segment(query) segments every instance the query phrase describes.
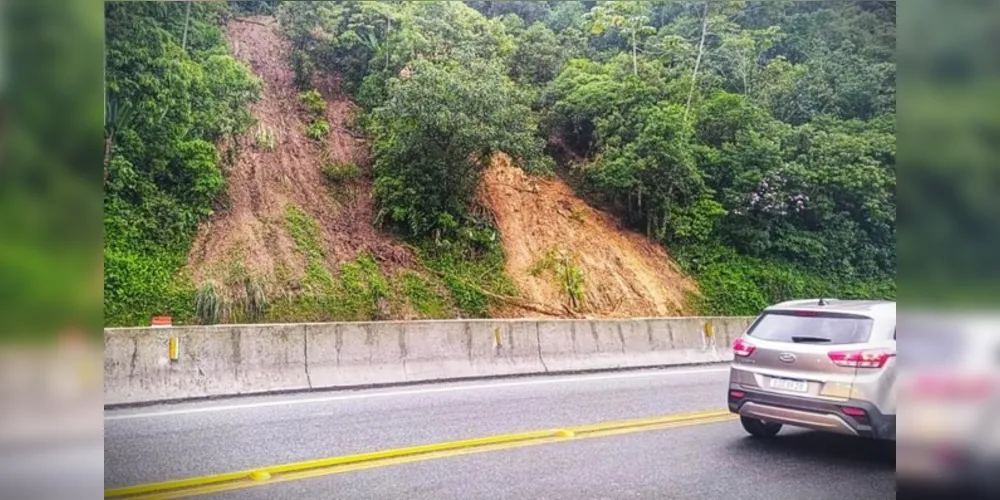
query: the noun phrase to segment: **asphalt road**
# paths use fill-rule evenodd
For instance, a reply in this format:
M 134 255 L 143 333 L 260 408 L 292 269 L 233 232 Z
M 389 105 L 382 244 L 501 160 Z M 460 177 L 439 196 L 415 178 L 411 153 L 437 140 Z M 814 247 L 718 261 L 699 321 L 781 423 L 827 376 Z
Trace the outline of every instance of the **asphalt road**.
M 109 411 L 105 415 L 105 488 L 109 488 L 232 471 L 305 460 L 493 435 L 725 408 L 726 368 L 708 367 L 555 377 L 539 377 L 347 392 L 246 398 Z M 509 498 L 566 499 L 597 498 L 765 498 L 816 499 L 853 497 L 894 498 L 894 465 L 881 447 L 866 441 L 788 429 L 772 442 L 749 440 L 737 422 L 730 421 L 561 442 L 441 458 L 265 485 L 212 495 L 211 498 L 338 498 L 478 499 Z

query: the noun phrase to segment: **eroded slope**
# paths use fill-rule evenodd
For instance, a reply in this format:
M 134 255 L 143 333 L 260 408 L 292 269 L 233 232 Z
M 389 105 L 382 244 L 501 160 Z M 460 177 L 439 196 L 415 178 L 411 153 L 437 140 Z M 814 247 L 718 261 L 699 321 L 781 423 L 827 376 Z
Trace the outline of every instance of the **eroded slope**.
M 504 155 L 497 155 L 484 176 L 481 192 L 482 201 L 491 209 L 499 226 L 506 256 L 506 269 L 518 286 L 524 299 L 555 309 L 570 309 L 589 316 L 602 317 L 669 316 L 691 313 L 685 309 L 685 293 L 696 290 L 694 282 L 685 276 L 663 248 L 640 234 L 622 228 L 613 216 L 593 208 L 580 199 L 565 182 L 556 177 L 544 178 L 527 175 Z M 512 309 L 497 312 L 506 316 L 524 314 Z

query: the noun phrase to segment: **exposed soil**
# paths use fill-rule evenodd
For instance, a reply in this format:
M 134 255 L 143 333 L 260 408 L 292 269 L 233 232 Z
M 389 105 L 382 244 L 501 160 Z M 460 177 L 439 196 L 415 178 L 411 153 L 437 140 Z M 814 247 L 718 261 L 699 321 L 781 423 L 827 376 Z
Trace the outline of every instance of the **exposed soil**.
M 332 128 L 324 146 L 331 160 L 356 162 L 364 175 L 347 185 L 332 190 L 322 173 L 323 146 L 305 136 L 306 114 L 300 107 L 289 61 L 289 44 L 277 31 L 273 18 L 263 16 L 231 21 L 225 30 L 234 55 L 264 81 L 263 98 L 251 108 L 259 123 L 232 144 L 219 145 L 222 150 L 234 149 L 234 160 L 226 166 L 227 196 L 218 212 L 200 227 L 188 258 L 188 270 L 196 283 L 212 278 L 222 282 L 234 263 L 269 282 L 284 274 L 293 280 L 304 275 L 305 260 L 286 231 L 284 218 L 287 205 L 294 204 L 318 221 L 329 267 L 356 258 L 361 251 L 371 252 L 386 273 L 421 267 L 407 247 L 374 227 L 367 145 L 346 128 L 355 106 L 341 93 L 335 76 L 319 79 L 313 83 L 327 101 L 327 119 Z M 554 275 L 531 271 L 551 251 L 574 261 L 583 278 L 584 302 L 566 314 L 599 317 L 666 316 L 691 313 L 683 308 L 685 292 L 696 290 L 661 246 L 634 232 L 622 229 L 614 216 L 585 204 L 562 179 L 530 177 L 499 154 L 483 177 L 479 201 L 492 211 L 502 235 L 507 271 L 518 286 L 524 301 L 550 311 L 570 311 L 574 306 Z M 510 305 L 495 309 L 494 315 L 500 317 L 538 316 L 532 309 Z M 256 137 L 262 127 L 275 135 L 274 150 L 258 147 Z M 412 311 L 397 311 L 393 316 L 412 317 Z
M 305 136 L 306 119 L 298 101 L 289 60 L 290 45 L 278 32 L 274 18 L 262 16 L 230 21 L 225 30 L 234 55 L 264 82 L 263 98 L 251 107 L 259 123 L 232 144 L 236 152 L 235 161 L 226 168 L 227 197 L 222 208 L 200 227 L 188 258 L 189 269 L 196 283 L 208 277 L 221 277 L 233 262 L 240 262 L 245 269 L 259 276 L 272 277 L 280 273 L 301 276 L 305 262 L 285 230 L 284 215 L 288 204 L 294 204 L 316 219 L 320 227 L 328 263 L 332 265 L 355 258 L 362 251 L 370 252 L 388 270 L 412 263 L 413 257 L 405 247 L 372 226 L 373 207 L 368 176 L 366 143 L 351 134 L 346 127 L 353 105 L 340 91 L 336 80 L 328 78 L 315 83 L 327 102 L 327 118 L 332 130 L 325 140 L 330 159 L 337 161 L 354 161 L 363 169 L 363 177 L 332 193 L 321 172 L 321 145 Z M 272 151 L 256 146 L 256 136 L 262 126 L 275 135 L 275 147 Z
M 586 204 L 559 177 L 545 178 L 527 175 L 504 155 L 497 155 L 484 176 L 480 192 L 481 202 L 491 209 L 499 226 L 506 256 L 506 270 L 518 286 L 523 298 L 556 310 L 568 304 L 569 297 L 551 273 L 532 273 L 532 269 L 551 251 L 574 262 L 583 275 L 585 297 L 582 314 L 595 317 L 673 316 L 692 313 L 684 307 L 685 292 L 697 290 L 694 282 L 686 277 L 662 247 L 639 234 L 622 228 L 615 218 Z M 496 311 L 498 316 L 524 316 L 525 312 L 509 307 Z

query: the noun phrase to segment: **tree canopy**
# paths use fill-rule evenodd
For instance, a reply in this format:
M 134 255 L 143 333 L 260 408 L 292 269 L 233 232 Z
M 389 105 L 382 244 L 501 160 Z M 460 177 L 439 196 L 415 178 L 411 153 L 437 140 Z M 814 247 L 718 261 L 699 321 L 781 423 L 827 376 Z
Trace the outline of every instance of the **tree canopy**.
M 280 10 L 289 33 L 336 33 L 332 39 L 369 38 L 372 49 L 364 63 L 307 56 L 321 71 L 354 73 L 367 82 L 368 107 L 373 111 L 379 166 L 376 193 L 389 220 L 408 222 L 405 230 L 417 236 L 463 219 L 478 170 L 452 154 L 481 160 L 481 153 L 501 145 L 488 131 L 492 126 L 515 127 L 520 143 L 505 145 L 530 164 L 538 153 L 524 154 L 537 119 L 539 136 L 555 140 L 586 161 L 561 169 L 628 224 L 686 255 L 698 255 L 697 247 L 721 245 L 739 254 L 877 287 L 864 292 L 894 295 L 895 265 L 895 8 L 891 2 L 595 2 L 423 2 L 386 4 L 362 26 L 303 13 L 319 8 L 339 11 L 340 20 L 367 8 L 365 1 L 326 5 L 285 3 Z M 463 130 L 458 149 L 443 148 L 424 135 L 440 129 Z M 500 115 L 529 117 L 522 95 L 536 117 L 504 123 Z M 424 73 L 403 84 L 394 77 L 399 71 Z M 301 45 L 306 51 L 315 38 L 308 34 Z M 466 110 L 480 109 L 474 121 Z M 518 111 L 496 114 L 502 107 Z
M 170 298 L 169 281 L 197 223 L 210 213 L 225 183 L 215 144 L 252 123 L 246 107 L 261 91 L 256 79 L 227 53 L 218 23 L 232 13 L 274 14 L 293 48 L 290 62 L 301 90 L 308 90 L 317 75 L 337 75 L 365 112 L 360 122 L 373 141 L 373 194 L 377 203 L 377 221 L 411 240 L 442 245 L 484 245 L 496 239 L 490 222 L 475 211 L 474 191 L 490 154 L 503 150 L 527 171 L 562 175 L 587 199 L 620 216 L 623 223 L 666 245 L 702 284 L 701 308 L 707 313 L 752 314 L 768 303 L 799 295 L 895 297 L 895 2 L 887 1 L 735 2 L 610 1 L 488 2 L 248 2 L 231 4 L 127 3 L 107 4 L 107 97 L 105 209 L 105 314 L 125 318 L 124 304 L 143 316 Z

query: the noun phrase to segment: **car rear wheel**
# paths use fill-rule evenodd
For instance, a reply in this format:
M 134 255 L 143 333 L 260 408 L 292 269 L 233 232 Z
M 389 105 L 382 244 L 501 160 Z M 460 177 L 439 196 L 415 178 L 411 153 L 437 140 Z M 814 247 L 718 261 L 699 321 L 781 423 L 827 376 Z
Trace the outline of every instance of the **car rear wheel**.
M 755 437 L 762 438 L 772 438 L 779 432 L 782 427 L 780 423 L 767 422 L 759 419 L 742 416 L 741 415 L 740 420 L 743 427 L 748 433 Z

